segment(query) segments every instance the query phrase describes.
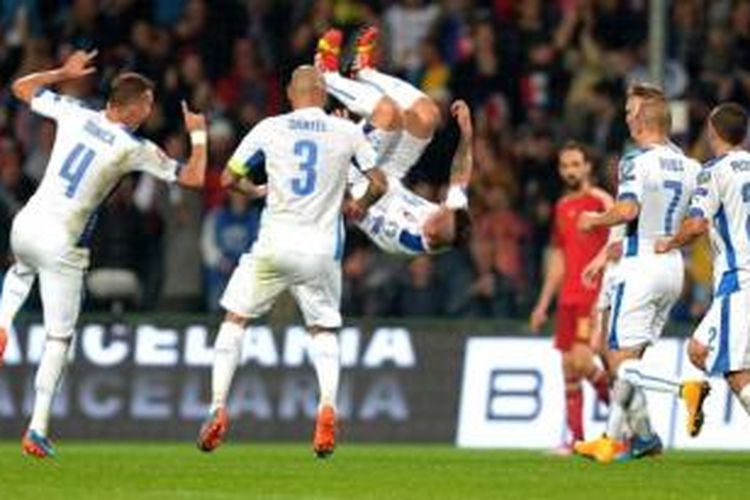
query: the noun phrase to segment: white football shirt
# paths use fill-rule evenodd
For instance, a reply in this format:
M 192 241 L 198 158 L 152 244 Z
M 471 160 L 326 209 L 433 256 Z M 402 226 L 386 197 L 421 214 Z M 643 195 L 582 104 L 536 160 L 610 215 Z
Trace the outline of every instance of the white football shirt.
M 730 152 L 707 163 L 699 174 L 698 185 L 692 200 L 689 216 L 706 218 L 711 221 L 710 237 L 714 258 L 713 264 L 715 295 L 720 296 L 745 288 L 750 284 L 750 153 L 742 149 Z
M 24 209 L 50 221 L 61 224 L 71 245 L 86 245 L 92 233 L 98 208 L 124 175 L 134 171 L 146 172 L 168 182 L 175 182 L 179 173 L 180 163 L 166 156 L 154 143 L 131 134 L 122 124 L 109 121 L 102 111 L 92 110 L 73 98 L 60 95 L 48 89 L 42 89 L 31 99 L 31 110 L 56 121 L 57 125 L 55 140 L 47 168 L 38 188 Z
M 654 245 L 657 239 L 675 234 L 686 214 L 695 186 L 700 164 L 684 155 L 678 148 L 671 144 L 663 144 L 635 150 L 625 155 L 620 162 L 618 200 L 634 200 L 641 206 L 638 218 L 627 225 L 624 243 L 624 255 L 629 258 L 643 253 L 653 253 Z
M 264 119 L 247 134 L 229 160 L 229 167 L 235 174 L 243 176 L 264 163 L 268 179 L 268 192 L 258 237 L 258 245 L 271 245 L 275 248 L 301 250 L 340 257 L 343 250 L 343 227 L 341 219 L 341 208 L 350 164 L 353 159 L 361 171 L 367 171 L 375 166 L 376 153 L 365 137 L 361 129 L 348 120 L 328 115 L 321 108 L 307 107 L 286 114 Z

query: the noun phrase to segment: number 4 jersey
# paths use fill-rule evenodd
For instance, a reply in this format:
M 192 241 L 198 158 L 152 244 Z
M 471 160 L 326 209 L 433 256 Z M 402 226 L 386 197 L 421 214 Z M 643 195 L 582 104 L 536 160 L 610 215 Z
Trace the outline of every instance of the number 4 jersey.
M 136 137 L 121 124 L 109 121 L 103 112 L 90 109 L 75 99 L 60 95 L 47 89 L 43 89 L 31 100 L 31 110 L 56 121 L 57 129 L 54 145 L 47 168 L 40 186 L 19 215 L 23 220 L 25 226 L 35 226 L 37 231 L 44 231 L 45 239 L 53 238 L 63 246 L 86 246 L 94 226 L 96 211 L 123 176 L 133 171 L 144 171 L 171 183 L 176 180 L 180 166 L 178 162 L 169 158 L 152 142 Z
M 244 176 L 264 164 L 268 180 L 268 192 L 257 243 L 254 247 L 300 250 L 313 254 L 329 254 L 340 258 L 343 247 L 343 226 L 341 218 L 341 209 L 350 162 L 354 160 L 360 170 L 366 171 L 374 167 L 376 154 L 361 130 L 355 124 L 341 118 L 327 115 L 321 108 L 310 107 L 298 109 L 290 113 L 264 119 L 247 134 L 229 160 L 229 169 L 238 176 Z
M 750 153 L 736 149 L 707 163 L 700 172 L 698 179 L 698 185 L 691 203 L 689 216 L 706 218 L 712 222 L 710 236 L 714 257 L 713 269 L 714 273 L 715 297 L 723 296 L 748 287 L 750 283 Z

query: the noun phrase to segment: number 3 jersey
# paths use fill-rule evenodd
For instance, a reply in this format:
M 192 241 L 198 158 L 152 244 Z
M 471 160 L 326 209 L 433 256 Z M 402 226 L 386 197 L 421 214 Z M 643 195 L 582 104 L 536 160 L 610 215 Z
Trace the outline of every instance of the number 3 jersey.
M 362 172 L 375 167 L 376 154 L 359 127 L 344 119 L 327 115 L 321 108 L 307 107 L 286 114 L 264 119 L 247 134 L 229 160 L 229 169 L 238 176 L 244 176 L 264 164 L 268 179 L 268 191 L 256 248 L 270 247 L 281 250 L 288 249 L 317 254 L 330 254 L 340 259 L 343 248 L 343 226 L 341 218 L 341 209 L 350 162 L 354 161 Z
M 168 157 L 152 142 L 136 137 L 121 124 L 109 121 L 103 112 L 89 109 L 76 100 L 56 93 L 47 89 L 42 89 L 31 99 L 31 110 L 57 122 L 55 141 L 48 165 L 40 185 L 20 214 L 25 225 L 39 225 L 54 234 L 45 234 L 50 238 L 55 237 L 60 244 L 72 246 L 85 246 L 92 233 L 97 209 L 123 176 L 133 171 L 144 171 L 171 183 L 176 180 L 180 166 L 178 162 Z
M 715 296 L 723 296 L 741 289 L 746 289 L 750 284 L 750 152 L 737 150 L 730 152 L 707 163 L 700 172 L 698 179 L 698 186 L 692 199 L 689 216 L 706 218 L 711 221 L 710 238 L 714 256 L 713 269 L 714 274 Z
M 675 234 L 687 211 L 695 186 L 700 164 L 684 155 L 677 147 L 671 144 L 664 144 L 636 150 L 625 155 L 620 163 L 618 200 L 633 200 L 639 204 L 640 210 L 638 218 L 627 225 L 624 243 L 624 257 L 632 257 L 644 254 L 653 254 L 654 244 L 659 238 Z

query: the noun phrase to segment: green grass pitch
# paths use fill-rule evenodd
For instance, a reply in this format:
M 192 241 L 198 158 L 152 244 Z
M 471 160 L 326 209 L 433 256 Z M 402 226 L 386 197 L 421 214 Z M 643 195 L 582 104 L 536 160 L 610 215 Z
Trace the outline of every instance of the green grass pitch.
M 561 498 L 652 499 L 722 499 L 749 498 L 747 480 L 750 476 L 750 453 L 690 452 L 669 452 L 659 458 L 603 466 L 577 458 L 560 458 L 529 451 L 493 451 L 461 450 L 445 446 L 373 445 L 344 444 L 329 461 L 314 460 L 308 446 L 295 444 L 245 444 L 229 443 L 212 454 L 201 454 L 190 444 L 105 444 L 60 443 L 58 459 L 51 461 L 39 461 L 20 455 L 19 443 L 0 442 L 0 499 L 26 499 L 233 499 L 261 498 L 276 499 L 442 499 L 556 499 Z

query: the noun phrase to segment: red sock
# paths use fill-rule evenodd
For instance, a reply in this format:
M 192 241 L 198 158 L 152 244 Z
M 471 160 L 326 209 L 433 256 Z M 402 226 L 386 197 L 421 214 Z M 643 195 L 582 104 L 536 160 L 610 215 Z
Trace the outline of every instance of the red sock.
M 581 387 L 571 390 L 567 388 L 565 393 L 566 403 L 567 424 L 574 441 L 583 440 L 584 438 L 582 412 L 583 414 L 583 393 Z
M 588 379 L 592 385 L 596 392 L 598 400 L 608 405 L 610 396 L 608 375 L 605 370 L 599 369 L 592 375 Z

